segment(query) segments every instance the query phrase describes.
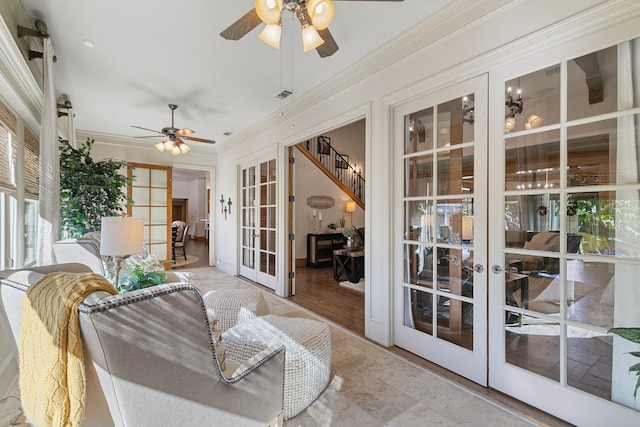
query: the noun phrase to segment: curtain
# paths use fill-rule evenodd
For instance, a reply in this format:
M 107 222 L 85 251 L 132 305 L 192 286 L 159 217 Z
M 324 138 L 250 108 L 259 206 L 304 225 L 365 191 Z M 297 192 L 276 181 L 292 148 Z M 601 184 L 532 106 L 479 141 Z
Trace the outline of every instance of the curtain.
M 53 62 L 54 50 L 50 38 L 46 38 L 42 40 L 44 45 L 43 58 L 44 83 L 43 88 L 43 104 L 40 135 L 40 171 L 39 194 L 39 219 L 37 264 L 41 265 L 53 263 L 52 248 L 52 242 L 59 240 L 60 230 L 59 152 L 58 147 L 56 93 L 53 72 Z

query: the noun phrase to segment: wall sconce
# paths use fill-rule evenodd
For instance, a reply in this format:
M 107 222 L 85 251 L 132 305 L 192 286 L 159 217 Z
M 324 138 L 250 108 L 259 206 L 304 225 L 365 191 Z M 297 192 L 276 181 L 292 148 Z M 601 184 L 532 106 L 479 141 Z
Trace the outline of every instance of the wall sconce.
M 221 213 L 223 213 L 225 217 L 225 221 L 227 218 L 227 214 L 231 215 L 231 209 L 232 201 L 230 196 L 226 202 L 227 206 L 225 206 L 225 200 L 223 195 L 221 195 L 221 198 L 219 202 L 221 203 Z

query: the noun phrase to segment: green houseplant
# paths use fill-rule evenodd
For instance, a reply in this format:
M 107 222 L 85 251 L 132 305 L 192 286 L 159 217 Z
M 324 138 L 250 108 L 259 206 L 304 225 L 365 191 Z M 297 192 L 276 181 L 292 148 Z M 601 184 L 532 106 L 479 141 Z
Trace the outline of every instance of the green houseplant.
M 128 205 L 134 202 L 127 197 L 125 190 L 131 180 L 119 172 L 124 168 L 132 169 L 125 161 L 110 159 L 95 161 L 91 157 L 90 153 L 94 140 L 89 138 L 77 148 L 72 147 L 68 140 L 59 138 L 60 166 L 61 224 L 62 231 L 67 238 L 74 238 L 82 236 L 88 232 L 100 230 L 101 218 L 105 216 L 116 216 L 123 212 Z
M 612 328 L 607 332 L 613 333 L 622 337 L 632 342 L 640 344 L 640 328 Z M 638 389 L 640 388 L 640 363 L 636 363 L 629 368 L 629 372 L 635 372 L 637 377 L 637 381 L 635 387 L 633 396 L 636 398 Z M 640 357 L 640 351 L 635 351 L 628 353 L 633 356 Z

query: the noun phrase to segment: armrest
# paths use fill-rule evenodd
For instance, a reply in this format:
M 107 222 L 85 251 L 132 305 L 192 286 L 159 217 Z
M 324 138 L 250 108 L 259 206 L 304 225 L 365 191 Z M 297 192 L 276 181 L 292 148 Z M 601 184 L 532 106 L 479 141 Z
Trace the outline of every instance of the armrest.
M 283 372 L 284 372 L 284 368 L 285 346 L 275 346 L 268 348 L 261 351 L 245 361 L 234 371 L 231 377 L 225 378 L 229 384 L 237 382 L 249 375 L 255 372 L 257 368 L 269 362 L 271 359 L 278 358 L 282 359 Z

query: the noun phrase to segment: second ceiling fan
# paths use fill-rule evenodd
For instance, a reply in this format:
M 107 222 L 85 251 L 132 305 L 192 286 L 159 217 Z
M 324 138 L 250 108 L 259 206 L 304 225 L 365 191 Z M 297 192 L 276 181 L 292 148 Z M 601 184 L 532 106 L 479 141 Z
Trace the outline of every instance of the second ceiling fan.
M 281 29 L 281 10 L 287 10 L 295 14 L 302 27 L 303 48 L 305 52 L 314 48 L 321 57 L 327 57 L 332 55 L 339 49 L 328 28 L 334 16 L 334 6 L 332 0 L 255 0 L 255 7 L 220 33 L 223 38 L 230 40 L 238 40 L 247 34 L 260 24 L 265 22 L 265 27 L 258 37 L 266 43 L 275 48 L 279 48 Z M 405 0 L 333 0 L 337 1 L 394 1 L 399 2 Z

